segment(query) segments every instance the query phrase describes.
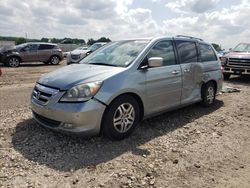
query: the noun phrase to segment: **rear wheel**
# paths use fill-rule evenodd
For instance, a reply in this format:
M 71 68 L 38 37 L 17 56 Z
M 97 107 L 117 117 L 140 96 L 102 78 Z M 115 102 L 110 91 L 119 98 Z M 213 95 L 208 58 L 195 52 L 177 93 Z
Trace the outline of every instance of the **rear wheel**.
M 51 57 L 49 62 L 53 65 L 58 65 L 60 61 L 60 60 L 58 56 L 53 56 Z
M 132 96 L 128 95 L 124 95 L 114 100 L 108 108 L 104 115 L 103 121 L 102 124 L 102 128 L 103 134 L 107 137 L 112 140 L 120 140 L 125 138 L 129 136 L 134 130 L 139 121 L 140 117 L 140 111 L 138 103 Z
M 216 88 L 214 83 L 213 82 L 209 82 L 203 86 L 202 91 L 202 103 L 205 107 L 209 107 L 213 105 L 215 100 L 216 92 Z
M 226 74 L 224 73 L 223 75 L 225 80 L 228 80 L 229 79 L 231 75 L 230 74 Z
M 15 57 L 9 57 L 7 61 L 7 65 L 10 67 L 18 67 L 20 65 L 20 61 L 19 58 Z

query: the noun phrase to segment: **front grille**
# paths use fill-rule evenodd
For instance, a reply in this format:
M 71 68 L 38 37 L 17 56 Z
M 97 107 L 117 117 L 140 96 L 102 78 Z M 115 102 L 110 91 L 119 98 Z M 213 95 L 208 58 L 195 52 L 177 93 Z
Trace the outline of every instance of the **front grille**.
M 234 66 L 249 67 L 250 69 L 250 59 L 235 58 L 229 58 L 228 63 L 229 66 Z
M 55 128 L 60 126 L 61 122 L 47 118 L 38 114 L 33 111 L 33 114 L 36 119 L 47 126 L 49 126 Z
M 42 104 L 40 105 L 44 105 L 48 104 L 48 103 L 52 98 L 54 96 L 60 91 L 55 89 L 54 89 L 38 84 L 37 83 L 33 91 L 32 95 L 33 99 L 35 99 L 37 103 Z
M 80 55 L 79 54 L 75 55 L 76 54 L 71 54 L 71 58 L 74 60 L 76 60 L 80 59 Z

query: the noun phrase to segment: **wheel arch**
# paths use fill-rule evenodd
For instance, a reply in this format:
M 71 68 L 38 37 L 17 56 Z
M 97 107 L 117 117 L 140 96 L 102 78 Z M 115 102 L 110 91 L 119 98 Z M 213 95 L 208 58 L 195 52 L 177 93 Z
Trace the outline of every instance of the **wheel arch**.
M 120 97 L 128 95 L 133 97 L 138 103 L 140 110 L 140 122 L 143 119 L 144 115 L 144 105 L 142 100 L 140 96 L 137 94 L 133 92 L 124 92 L 126 93 L 122 93 L 113 98 L 109 103 L 106 108 L 103 114 L 101 122 L 100 133 L 101 135 L 103 132 L 103 126 L 104 118 L 109 108 L 114 101 Z
M 17 55 L 10 55 L 6 58 L 8 59 L 13 57 L 17 58 L 20 62 L 21 64 L 22 60 L 21 57 Z
M 60 61 L 62 61 L 62 58 L 57 54 L 52 54 L 49 59 L 50 62 L 51 58 L 55 56 L 59 58 Z

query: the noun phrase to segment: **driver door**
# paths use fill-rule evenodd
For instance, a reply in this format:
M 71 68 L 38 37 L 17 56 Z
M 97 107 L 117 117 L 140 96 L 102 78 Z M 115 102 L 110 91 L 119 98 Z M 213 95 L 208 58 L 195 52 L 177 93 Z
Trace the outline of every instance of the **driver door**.
M 36 44 L 30 44 L 28 45 L 21 50 L 21 57 L 24 62 L 27 62 L 38 61 L 38 54 L 37 49 L 38 51 L 38 45 Z

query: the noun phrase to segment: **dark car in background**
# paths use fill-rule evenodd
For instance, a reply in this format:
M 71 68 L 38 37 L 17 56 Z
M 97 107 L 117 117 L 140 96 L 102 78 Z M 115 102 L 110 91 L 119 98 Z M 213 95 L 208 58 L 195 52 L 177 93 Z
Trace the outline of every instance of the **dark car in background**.
M 221 57 L 221 62 L 224 69 L 223 70 L 224 79 L 229 79 L 231 75 L 250 75 L 250 43 L 240 43 L 233 49 L 228 53 Z
M 0 62 L 2 62 L 6 65 L 12 67 L 17 67 L 23 62 L 43 62 L 46 64 L 58 65 L 63 58 L 63 53 L 61 49 L 55 44 L 49 43 L 29 42 L 30 43 L 26 43 L 15 46 L 9 47 L 5 47 L 0 49 Z

